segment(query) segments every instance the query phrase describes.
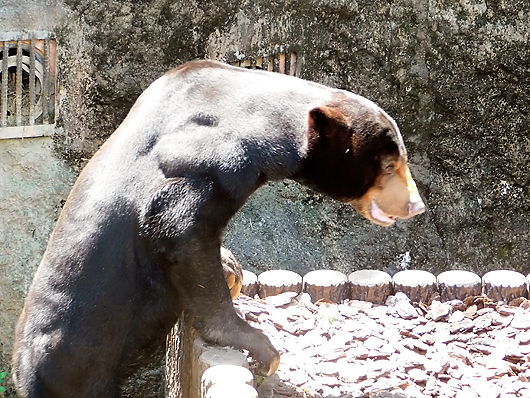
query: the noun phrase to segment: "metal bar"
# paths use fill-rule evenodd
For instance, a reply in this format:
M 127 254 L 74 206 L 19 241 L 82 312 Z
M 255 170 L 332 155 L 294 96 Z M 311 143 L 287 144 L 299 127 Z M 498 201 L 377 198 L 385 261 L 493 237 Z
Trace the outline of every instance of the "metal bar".
M 50 65 L 50 39 L 46 38 L 44 41 L 44 50 L 43 65 L 44 69 L 43 74 L 43 91 L 42 95 L 43 113 L 43 124 L 49 124 L 50 122 L 49 108 L 50 104 L 50 75 L 49 71 Z
M 293 76 L 297 76 L 297 56 L 296 52 L 292 52 L 290 56 L 290 75 Z
M 0 126 L 7 126 L 7 111 L 8 93 L 8 55 L 9 51 L 8 42 L 4 40 L 3 45 L 2 72 L 2 76 L 0 88 L 1 93 L 1 107 L 0 111 L 1 113 L 0 122 Z
M 36 66 L 35 62 L 36 52 L 36 40 L 32 39 L 30 42 L 30 62 L 29 85 L 29 116 L 28 114 L 29 122 L 29 126 L 34 125 L 35 119 L 35 105 L 36 95 L 35 78 Z
M 16 67 L 16 126 L 22 126 L 22 94 L 23 96 L 22 89 L 23 84 L 22 80 L 23 76 L 22 70 L 23 72 L 22 60 L 23 54 L 22 41 L 18 39 L 17 44 Z
M 284 68 L 285 74 L 287 74 L 288 75 L 290 71 L 290 61 L 291 61 L 289 53 L 285 53 L 285 64 Z
M 52 70 L 52 67 L 56 69 L 56 43 L 55 39 L 48 38 L 48 52 L 49 60 L 48 70 L 49 76 L 48 80 L 49 80 L 48 86 L 49 88 L 48 105 L 49 123 L 54 125 L 55 121 L 55 116 L 56 102 L 55 104 L 56 96 L 55 97 L 56 89 L 56 70 Z

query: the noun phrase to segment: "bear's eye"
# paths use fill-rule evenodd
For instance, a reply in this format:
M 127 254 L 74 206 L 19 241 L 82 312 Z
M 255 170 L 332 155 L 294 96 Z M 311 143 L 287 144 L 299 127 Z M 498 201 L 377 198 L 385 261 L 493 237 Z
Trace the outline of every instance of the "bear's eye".
M 391 174 L 393 173 L 395 168 L 393 164 L 389 164 L 385 166 L 384 170 L 385 174 Z

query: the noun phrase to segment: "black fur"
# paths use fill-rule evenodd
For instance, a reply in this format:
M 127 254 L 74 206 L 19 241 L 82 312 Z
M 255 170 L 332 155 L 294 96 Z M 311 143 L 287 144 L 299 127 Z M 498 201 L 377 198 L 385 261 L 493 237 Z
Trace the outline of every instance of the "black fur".
M 17 329 L 14 357 L 14 371 L 17 388 L 22 397 L 118 397 L 120 382 L 165 341 L 166 335 L 183 310 L 194 317 L 196 327 L 206 341 L 248 350 L 261 364 L 264 374 L 274 369 L 278 354 L 267 338 L 236 315 L 223 275 L 220 252 L 223 231 L 230 219 L 257 188 L 267 181 L 292 178 L 343 201 L 363 194 L 377 177 L 380 151 L 399 151 L 402 141 L 390 118 L 372 103 L 359 96 L 290 77 L 264 72 L 239 69 L 206 60 L 188 64 L 163 76 L 144 92 L 122 124 L 87 165 L 73 188 L 53 233 L 28 295 Z

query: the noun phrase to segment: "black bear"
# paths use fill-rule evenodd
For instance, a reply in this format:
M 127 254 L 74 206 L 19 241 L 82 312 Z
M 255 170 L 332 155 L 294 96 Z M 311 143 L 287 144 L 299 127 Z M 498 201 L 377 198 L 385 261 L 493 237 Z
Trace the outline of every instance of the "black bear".
M 235 313 L 221 264 L 221 240 L 226 225 L 254 191 L 268 181 L 290 178 L 342 202 L 350 203 L 369 220 L 387 227 L 398 218 L 407 218 L 425 210 L 409 171 L 405 147 L 396 123 L 375 104 L 361 96 L 284 75 L 232 67 L 212 61 L 195 61 L 171 71 L 153 83 L 139 98 L 124 121 L 84 168 L 71 192 L 59 218 L 29 292 L 17 327 L 14 355 L 14 378 L 21 397 L 118 397 L 120 382 L 161 344 L 183 310 L 194 320 L 194 325 L 206 342 L 248 350 L 265 375 L 277 370 L 280 355 L 263 333 L 251 327 Z

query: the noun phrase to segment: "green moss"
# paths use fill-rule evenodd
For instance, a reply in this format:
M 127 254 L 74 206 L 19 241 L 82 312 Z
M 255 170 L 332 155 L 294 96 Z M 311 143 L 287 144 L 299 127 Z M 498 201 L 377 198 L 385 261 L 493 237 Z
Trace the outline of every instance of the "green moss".
M 510 257 L 513 250 L 513 244 L 511 243 L 507 243 L 505 244 L 499 248 L 497 255 L 497 256 L 499 260 L 503 260 L 508 258 Z
M 493 231 L 492 230 L 490 227 L 481 225 L 477 229 L 479 233 L 481 240 L 488 240 L 491 236 Z

